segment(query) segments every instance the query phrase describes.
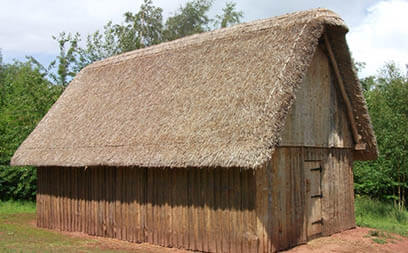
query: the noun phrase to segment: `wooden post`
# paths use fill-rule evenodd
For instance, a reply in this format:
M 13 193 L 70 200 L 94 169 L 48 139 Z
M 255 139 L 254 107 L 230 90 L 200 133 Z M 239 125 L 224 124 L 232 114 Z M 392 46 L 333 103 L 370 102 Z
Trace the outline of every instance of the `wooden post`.
M 331 46 L 326 32 L 324 35 L 324 39 L 325 45 L 329 54 L 329 57 L 333 66 L 338 83 L 341 93 L 342 96 L 345 102 L 347 109 L 347 114 L 351 125 L 353 137 L 355 141 L 356 145 L 356 149 L 361 150 L 362 147 L 365 147 L 365 145 L 361 145 L 361 137 L 358 133 L 355 120 L 352 109 L 352 106 L 345 89 L 342 77 L 341 77 L 339 69 Z

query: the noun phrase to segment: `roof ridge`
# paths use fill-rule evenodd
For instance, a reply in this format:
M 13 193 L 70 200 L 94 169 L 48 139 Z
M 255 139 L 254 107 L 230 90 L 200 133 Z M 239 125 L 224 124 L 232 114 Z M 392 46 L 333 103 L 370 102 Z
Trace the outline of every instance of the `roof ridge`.
M 295 22 L 300 22 L 309 23 L 313 20 L 321 18 L 334 18 L 343 23 L 343 20 L 333 11 L 323 8 L 318 8 L 314 9 L 295 12 L 269 18 L 256 20 L 251 22 L 238 24 L 231 27 L 223 28 L 188 36 L 171 41 L 165 42 L 158 44 L 117 55 L 95 62 L 84 68 L 86 69 L 102 67 L 111 64 L 117 64 L 127 60 L 133 59 L 141 56 L 154 55 L 167 51 L 195 45 L 206 41 L 223 39 L 236 34 L 236 30 L 242 30 L 239 32 L 247 33 L 267 29 L 271 29 L 276 26 L 289 25 L 286 21 L 287 18 L 294 18 L 298 16 L 306 19 L 295 20 Z

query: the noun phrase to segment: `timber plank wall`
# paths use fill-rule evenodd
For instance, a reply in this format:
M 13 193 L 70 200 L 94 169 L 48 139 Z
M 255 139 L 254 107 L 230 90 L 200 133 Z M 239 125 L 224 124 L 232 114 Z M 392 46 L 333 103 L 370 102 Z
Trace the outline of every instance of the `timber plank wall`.
M 322 213 L 323 221 L 321 235 L 327 235 L 354 227 L 354 210 L 351 150 L 339 148 L 326 149 L 300 148 L 277 148 L 270 162 L 256 171 L 237 168 L 179 168 L 175 169 L 124 167 L 98 167 L 86 168 L 42 167 L 38 169 L 37 218 L 37 226 L 45 228 L 82 232 L 92 235 L 116 238 L 133 242 L 146 242 L 167 247 L 174 247 L 209 252 L 273 252 L 305 242 L 309 239 L 307 233 L 308 217 L 303 166 L 305 160 L 316 160 L 323 161 L 322 183 Z

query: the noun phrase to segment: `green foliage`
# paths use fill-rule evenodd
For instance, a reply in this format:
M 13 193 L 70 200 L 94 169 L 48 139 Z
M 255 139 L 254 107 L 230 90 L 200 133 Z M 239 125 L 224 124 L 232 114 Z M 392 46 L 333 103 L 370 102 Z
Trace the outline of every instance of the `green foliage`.
M 376 161 L 362 162 L 356 163 L 354 171 L 355 179 L 355 187 L 356 193 L 368 195 L 383 200 L 391 200 L 402 209 L 405 205 L 405 201 L 407 192 L 408 164 L 408 76 L 404 76 L 401 72 L 393 63 L 386 65 L 379 74 L 378 76 L 365 78 L 362 82 L 365 91 L 365 95 L 377 140 L 380 154 Z
M 139 11 L 135 14 L 128 12 L 124 13 L 125 18 L 125 22 L 126 26 L 116 26 L 119 27 L 124 27 L 125 34 L 130 34 L 132 39 L 127 43 L 125 47 L 122 47 L 122 52 L 124 52 L 160 43 L 162 40 L 162 31 L 163 27 L 162 22 L 162 14 L 163 10 L 161 8 L 153 6 L 152 1 L 150 0 L 144 0 L 144 2 L 141 6 Z
M 179 8 L 179 10 L 172 16 L 168 18 L 165 25 L 164 36 L 165 40 L 169 41 L 193 34 L 204 32 L 210 30 L 210 26 L 211 20 L 208 16 L 208 12 L 212 4 L 212 0 L 194 0 L 190 2 L 187 2 L 185 6 Z
M 70 81 L 76 74 L 78 70 L 76 66 L 77 62 L 78 48 L 79 48 L 78 44 L 80 40 L 80 35 L 81 34 L 77 33 L 73 35 L 69 33 L 62 32 L 57 36 L 53 36 L 53 39 L 58 42 L 60 52 L 56 59 L 50 64 L 49 69 L 57 67 L 57 76 L 51 72 L 48 73 L 55 83 L 63 86 L 67 86 Z
M 223 9 L 223 13 L 220 15 L 216 15 L 216 25 L 220 25 L 221 28 L 224 28 L 228 26 L 240 23 L 241 19 L 243 16 L 243 12 L 241 11 L 236 11 L 236 3 L 231 2 L 227 2 L 225 7 Z
M 0 200 L 9 200 L 13 199 L 28 200 L 35 200 L 36 188 L 36 169 L 32 167 L 18 167 L 4 166 L 0 166 Z
M 93 62 L 122 53 L 176 39 L 186 36 L 211 30 L 213 20 L 207 15 L 212 5 L 212 0 L 195 0 L 188 2 L 182 6 L 171 16 L 163 23 L 163 11 L 161 8 L 154 6 L 152 0 L 144 0 L 138 12 L 126 12 L 124 15 L 124 21 L 120 24 L 114 24 L 110 21 L 105 25 L 102 31 L 98 30 L 91 34 L 87 35 L 84 46 L 80 46 L 81 36 L 79 33 L 73 34 L 63 32 L 53 38 L 58 42 L 60 54 L 50 65 L 45 71 L 52 81 L 58 84 L 66 86 L 73 77 L 77 73 L 83 68 Z M 230 2 L 226 4 L 221 15 L 216 15 L 215 25 L 223 27 L 235 24 L 240 22 L 243 15 L 243 11 L 237 11 L 235 3 Z
M 35 169 L 30 167 L 9 167 L 11 157 L 17 148 L 35 127 L 61 93 L 63 87 L 54 85 L 47 79 L 37 66 L 38 65 L 30 60 L 26 62 L 20 62 L 16 61 L 12 64 L 0 64 L 0 94 L 1 98 L 0 109 L 0 199 L 34 199 L 36 188 L 36 176 Z

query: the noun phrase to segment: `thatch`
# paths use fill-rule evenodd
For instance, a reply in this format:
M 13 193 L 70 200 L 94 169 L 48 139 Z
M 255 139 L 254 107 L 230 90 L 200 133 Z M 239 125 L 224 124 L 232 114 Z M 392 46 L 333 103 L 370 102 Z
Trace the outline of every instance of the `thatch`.
M 295 91 L 301 84 L 322 34 L 327 32 L 334 49 L 354 111 L 359 132 L 368 148 L 357 155 L 359 159 L 374 159 L 377 155 L 376 143 L 365 103 L 357 77 L 353 70 L 349 53 L 345 40 L 346 27 L 341 19 L 333 12 L 323 9 L 316 9 L 253 22 L 192 36 L 113 57 L 91 64 L 79 73 L 37 127 L 19 148 L 12 159 L 13 165 L 56 166 L 149 166 L 162 167 L 211 166 L 255 168 L 269 159 L 280 140 L 280 134 L 290 107 L 294 100 Z

